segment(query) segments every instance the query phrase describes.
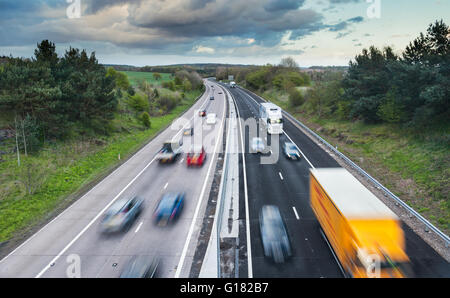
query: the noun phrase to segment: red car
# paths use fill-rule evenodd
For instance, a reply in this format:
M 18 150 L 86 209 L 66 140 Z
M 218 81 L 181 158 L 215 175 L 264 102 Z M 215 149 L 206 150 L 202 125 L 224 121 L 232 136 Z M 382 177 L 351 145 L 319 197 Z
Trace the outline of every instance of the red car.
M 196 147 L 188 153 L 187 156 L 186 161 L 187 159 L 187 166 L 202 166 L 204 162 L 206 157 L 206 153 L 204 149 L 204 147 Z
M 203 111 L 199 111 L 199 116 L 201 117 L 205 117 L 206 115 L 206 110 L 201 110 Z

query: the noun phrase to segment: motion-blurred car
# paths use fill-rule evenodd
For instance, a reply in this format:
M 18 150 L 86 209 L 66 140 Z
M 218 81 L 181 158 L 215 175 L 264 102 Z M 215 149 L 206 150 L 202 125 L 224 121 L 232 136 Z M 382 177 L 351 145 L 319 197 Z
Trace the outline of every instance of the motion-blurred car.
M 168 163 L 175 162 L 175 161 L 180 155 L 182 151 L 181 152 L 181 147 L 183 143 L 182 138 L 177 142 L 175 142 L 169 141 L 164 143 L 162 149 L 157 153 L 156 158 L 160 163 Z
M 283 151 L 286 158 L 293 160 L 299 160 L 301 159 L 301 155 L 298 148 L 293 143 L 289 142 L 285 142 L 283 145 Z
M 223 94 L 223 92 L 221 91 L 219 91 L 218 94 Z
M 216 114 L 212 113 L 211 113 L 207 115 L 206 120 L 206 124 L 211 125 L 215 124 L 216 122 Z
M 200 111 L 199 112 L 199 116 L 201 117 L 205 117 L 206 115 L 206 110 L 202 110 Z
M 156 274 L 159 263 L 159 258 L 155 257 L 151 257 L 142 255 L 143 256 L 136 256 L 132 257 L 130 261 L 126 265 L 121 273 L 120 278 L 155 278 Z
M 214 100 L 214 96 L 212 96 L 211 95 L 210 100 Z
M 183 207 L 184 203 L 185 193 L 168 193 L 163 196 L 158 205 L 154 213 L 154 216 L 156 224 L 164 226 L 178 217 Z
M 286 228 L 280 212 L 277 206 L 270 205 L 263 206 L 259 215 L 260 230 L 264 251 L 264 255 L 273 259 L 275 263 L 284 263 L 288 257 L 292 256 L 292 252 Z
M 252 139 L 252 141 L 251 148 L 253 153 L 264 153 L 265 147 L 265 145 L 262 139 L 263 138 L 256 137 Z
M 194 129 L 191 127 L 189 128 L 184 129 L 183 135 L 186 136 L 192 136 L 194 133 Z
M 191 150 L 187 155 L 186 159 L 187 163 L 187 166 L 201 166 L 203 165 L 206 158 L 206 154 L 205 150 L 203 146 L 196 146 L 191 149 Z
M 106 211 L 104 216 L 101 222 L 101 228 L 102 232 L 106 233 L 110 233 L 122 231 L 127 229 L 131 226 L 142 211 L 142 204 L 143 200 L 139 197 L 135 197 L 131 199 L 121 199 L 117 201 Z

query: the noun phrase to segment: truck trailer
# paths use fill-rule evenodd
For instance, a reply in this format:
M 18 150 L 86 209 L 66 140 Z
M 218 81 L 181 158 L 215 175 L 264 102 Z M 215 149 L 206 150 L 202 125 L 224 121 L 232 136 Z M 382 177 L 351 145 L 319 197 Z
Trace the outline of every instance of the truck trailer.
M 326 169 L 310 169 L 310 204 L 320 225 L 321 232 L 337 260 L 345 276 L 358 278 L 385 277 L 393 278 L 400 277 L 411 277 L 410 262 L 405 250 L 405 244 L 404 233 L 399 219 L 393 212 L 346 170 L 341 168 Z

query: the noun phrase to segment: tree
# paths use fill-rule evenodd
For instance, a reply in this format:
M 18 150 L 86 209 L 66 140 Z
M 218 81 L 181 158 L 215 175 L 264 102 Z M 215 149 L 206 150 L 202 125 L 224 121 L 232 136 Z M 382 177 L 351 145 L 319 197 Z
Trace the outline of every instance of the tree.
M 143 112 L 141 115 L 141 120 L 143 124 L 146 128 L 150 128 L 151 127 L 150 114 L 149 116 L 148 112 Z
M 444 60 L 448 61 L 450 54 L 450 28 L 441 20 L 434 23 L 435 24 L 430 24 L 426 35 L 420 33 L 419 37 L 409 44 L 403 54 L 403 59 L 409 63 L 423 63 L 433 65 L 440 63 Z
M 299 66 L 293 57 L 285 57 L 287 58 L 283 58 L 280 63 L 279 66 L 287 68 L 293 68 L 298 69 L 299 67 Z
M 113 67 L 109 67 L 107 70 L 106 75 L 107 77 L 111 77 L 114 79 L 115 83 L 116 86 L 120 89 L 125 90 L 129 90 L 130 86 L 130 83 L 128 79 L 128 76 L 122 72 L 120 72 L 116 71 Z
M 45 63 L 49 65 L 50 66 L 54 66 L 57 64 L 58 60 L 55 44 L 47 40 L 45 40 L 40 43 L 37 44 L 37 49 L 35 49 L 35 58 L 38 63 Z
M 153 74 L 153 78 L 157 81 L 161 80 L 162 78 L 161 74 L 160 74 L 156 72 L 154 73 Z

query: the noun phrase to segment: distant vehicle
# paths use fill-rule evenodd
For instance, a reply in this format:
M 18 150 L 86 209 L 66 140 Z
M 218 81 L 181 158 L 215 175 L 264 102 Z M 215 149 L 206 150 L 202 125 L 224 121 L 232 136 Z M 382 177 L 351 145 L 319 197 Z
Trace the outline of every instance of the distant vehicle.
M 219 91 L 218 94 L 223 94 L 223 92 L 221 91 Z
M 283 150 L 284 154 L 288 159 L 295 160 L 299 160 L 301 159 L 301 155 L 296 145 L 290 142 L 285 142 L 283 145 Z
M 191 127 L 189 128 L 184 129 L 183 135 L 186 136 L 192 136 L 194 133 L 194 129 Z
M 339 168 L 335 169 L 318 169 L 310 170 L 310 204 L 320 224 L 322 234 L 334 252 L 347 276 L 352 277 L 410 277 L 410 261 L 405 252 L 405 239 L 399 218 L 352 175 L 346 169 Z M 379 276 L 375 275 L 374 268 L 379 268 Z M 378 259 L 378 265 L 371 261 Z
M 112 206 L 106 211 L 104 216 L 100 223 L 102 232 L 107 233 L 112 233 L 121 231 L 125 230 L 131 226 L 142 211 L 142 204 L 143 200 L 139 197 L 135 197 L 131 199 L 121 199 L 112 204 Z
M 211 95 L 210 100 L 214 100 L 214 96 L 212 96 Z
M 207 115 L 206 120 L 206 124 L 211 125 L 215 124 L 216 122 L 216 114 L 212 113 L 211 113 Z
M 236 88 L 236 84 L 233 80 L 231 83 L 230 81 L 230 88 Z
M 202 110 L 200 111 L 199 112 L 199 116 L 201 117 L 205 117 L 206 115 L 206 110 Z
M 252 153 L 264 153 L 265 149 L 265 145 L 262 139 L 263 138 L 256 137 L 252 139 L 251 147 L 252 151 Z
M 206 154 L 205 150 L 203 146 L 194 146 L 191 150 L 187 155 L 186 162 L 187 160 L 187 166 L 201 166 L 203 165 L 206 158 Z
M 159 264 L 159 258 L 156 257 L 152 258 L 151 257 L 142 255 L 143 256 L 136 256 L 132 257 L 130 261 L 126 265 L 121 273 L 120 278 L 155 278 L 156 274 Z
M 178 217 L 183 207 L 184 203 L 185 193 L 168 193 L 163 196 L 158 205 L 154 213 L 155 222 L 159 225 L 163 225 L 164 226 Z
M 181 138 L 179 142 L 173 142 L 171 141 L 165 142 L 161 150 L 157 153 L 156 158 L 160 163 L 164 163 L 173 162 L 177 159 L 182 152 L 181 147 L 183 143 Z
M 264 250 L 264 255 L 273 259 L 275 263 L 284 263 L 292 254 L 291 246 L 284 222 L 277 206 L 270 205 L 263 206 L 259 215 L 260 232 Z
M 268 134 L 283 134 L 283 121 L 282 112 L 281 108 L 272 103 L 261 103 L 260 108 L 259 115 L 262 122 L 265 127 L 266 127 Z

